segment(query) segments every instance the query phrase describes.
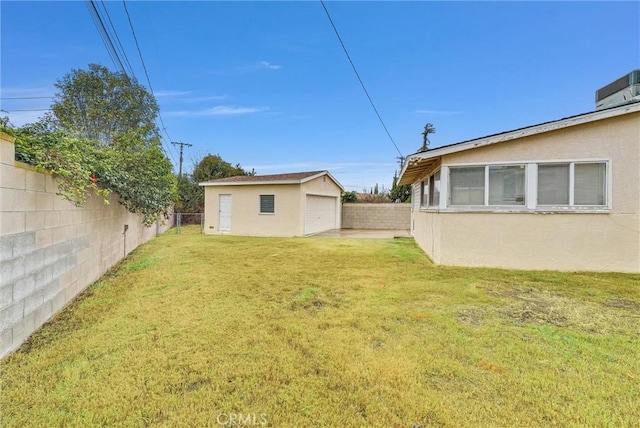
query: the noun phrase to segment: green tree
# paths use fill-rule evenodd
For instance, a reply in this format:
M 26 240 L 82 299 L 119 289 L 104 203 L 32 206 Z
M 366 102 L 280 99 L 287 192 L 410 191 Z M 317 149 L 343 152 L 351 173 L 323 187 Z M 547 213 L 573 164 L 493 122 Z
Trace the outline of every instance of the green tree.
M 72 70 L 54 85 L 58 90 L 54 98 L 52 109 L 61 126 L 73 136 L 90 140 L 99 144 L 110 145 L 116 143 L 122 135 L 134 132 L 148 144 L 159 138 L 159 132 L 155 123 L 159 110 L 156 100 L 136 79 L 119 72 L 112 72 L 105 67 L 97 64 L 90 64 L 88 70 Z
M 129 133 L 121 136 L 117 146 L 101 148 L 97 152 L 102 161 L 98 163 L 96 174 L 99 183 L 111 189 L 118 194 L 120 203 L 131 212 L 143 215 L 145 224 L 149 225 L 156 221 L 159 216 L 165 214 L 172 205 L 176 197 L 176 178 L 173 172 L 173 166 L 164 154 L 158 141 L 146 142 L 143 136 Z
M 399 186 L 397 183 L 398 179 L 397 172 L 396 170 L 393 177 L 392 187 L 389 194 L 390 199 L 395 202 L 407 202 L 411 200 L 411 185 L 408 184 Z
M 234 167 L 228 162 L 224 161 L 218 154 L 214 155 L 208 154 L 196 164 L 192 175 L 195 181 L 200 182 L 227 177 L 245 175 L 251 175 L 251 173 L 247 172 L 237 163 Z
M 352 203 L 357 202 L 357 196 L 355 191 L 348 191 L 342 193 L 341 198 L 343 203 Z
M 175 204 L 175 211 L 185 213 L 202 213 L 204 208 L 203 205 L 203 190 L 193 178 L 193 176 L 189 174 L 184 174 L 178 177 L 177 188 L 177 196 Z
M 255 175 L 255 171 L 247 172 L 238 164 L 234 166 L 217 155 L 208 154 L 195 164 L 193 174 L 185 174 L 178 179 L 178 191 L 175 206 L 177 212 L 192 213 L 200 213 L 204 211 L 204 189 L 198 184 L 201 182 L 222 178 L 241 175 Z

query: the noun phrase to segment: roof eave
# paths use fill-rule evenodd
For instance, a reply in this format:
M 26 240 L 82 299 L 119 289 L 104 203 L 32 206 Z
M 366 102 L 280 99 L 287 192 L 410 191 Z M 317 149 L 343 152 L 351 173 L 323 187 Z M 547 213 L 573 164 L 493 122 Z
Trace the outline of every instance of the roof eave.
M 200 186 L 206 187 L 219 186 L 226 186 L 261 185 L 271 185 L 294 184 L 301 184 L 302 180 L 280 180 L 276 181 L 249 181 L 227 182 L 202 182 L 197 184 Z
M 468 150 L 513 140 L 592 122 L 618 116 L 629 113 L 640 111 L 640 103 L 637 102 L 608 109 L 583 114 L 567 118 L 531 126 L 471 140 L 465 142 L 452 144 L 407 156 L 404 166 L 398 181 L 399 185 L 414 183 L 415 175 L 406 173 L 410 170 L 410 165 L 421 160 L 439 158 L 443 156 Z
M 340 188 L 341 192 L 344 192 L 344 187 L 327 171 L 322 171 L 317 174 L 305 178 L 301 180 L 301 183 L 304 183 L 326 175 L 327 176 Z

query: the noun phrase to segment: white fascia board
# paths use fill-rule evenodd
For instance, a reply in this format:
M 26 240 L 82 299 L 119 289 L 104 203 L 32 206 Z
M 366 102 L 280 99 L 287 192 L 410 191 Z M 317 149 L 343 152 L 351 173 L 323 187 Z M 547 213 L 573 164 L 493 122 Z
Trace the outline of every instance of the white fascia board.
M 614 117 L 629 113 L 640 111 L 640 103 L 633 103 L 614 108 L 592 112 L 559 120 L 510 131 L 491 136 L 485 137 L 430 150 L 426 152 L 409 155 L 405 165 L 404 172 L 409 164 L 409 160 L 424 159 L 428 159 L 499 143 L 543 133 L 578 125 Z
M 299 182 L 303 183 L 307 182 L 326 175 L 327 176 L 339 187 L 343 193 L 345 189 L 328 171 L 324 171 L 309 177 L 304 178 Z
M 197 184 L 200 186 L 206 187 L 219 186 L 236 186 L 259 185 L 266 185 L 297 184 L 301 184 L 301 180 L 283 180 L 279 181 L 252 181 L 230 182 L 202 182 Z

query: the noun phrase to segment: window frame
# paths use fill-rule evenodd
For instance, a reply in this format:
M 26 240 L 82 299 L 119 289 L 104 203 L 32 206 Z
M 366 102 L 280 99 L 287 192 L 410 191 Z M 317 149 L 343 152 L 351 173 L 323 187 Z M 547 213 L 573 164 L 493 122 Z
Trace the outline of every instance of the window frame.
M 259 197 L 259 215 L 275 215 L 275 194 L 260 194 Z M 271 199 L 272 211 L 263 211 L 263 197 L 271 197 Z
M 420 190 L 420 198 L 419 211 L 433 211 L 441 209 L 442 187 L 442 168 L 438 167 L 420 181 L 419 192 Z M 434 202 L 433 197 L 434 199 L 435 177 L 438 176 L 438 200 Z
M 536 205 L 539 210 L 545 211 L 550 209 L 552 210 L 563 211 L 568 209 L 573 210 L 596 210 L 611 209 L 610 198 L 611 200 L 611 184 L 610 161 L 606 160 L 579 160 L 575 161 L 566 161 L 538 162 L 536 166 L 547 165 L 568 165 L 569 169 L 568 174 L 568 204 L 540 204 L 537 202 L 538 196 L 536 193 Z M 604 164 L 604 190 L 603 194 L 604 200 L 604 204 L 595 205 L 587 204 L 575 204 L 575 166 L 585 164 Z
M 439 207 L 429 205 L 429 209 L 439 208 L 439 211 L 448 212 L 488 212 L 539 213 L 543 212 L 556 213 L 568 212 L 609 213 L 612 208 L 612 159 L 594 158 L 587 159 L 567 159 L 512 161 L 503 161 L 475 163 L 461 163 L 443 164 L 440 169 L 441 175 L 440 203 Z M 489 205 L 489 168 L 493 166 L 524 166 L 525 170 L 524 185 L 524 204 L 505 204 Z M 570 205 L 552 204 L 548 205 L 538 204 L 538 165 L 570 164 Z M 483 205 L 451 205 L 450 170 L 458 167 L 484 167 L 485 171 L 484 201 Z M 604 164 L 604 205 L 578 205 L 574 203 L 575 177 L 575 168 L 576 164 Z
M 421 210 L 428 209 L 429 207 L 429 187 L 430 177 L 426 177 L 425 180 L 420 181 L 420 200 L 419 207 Z

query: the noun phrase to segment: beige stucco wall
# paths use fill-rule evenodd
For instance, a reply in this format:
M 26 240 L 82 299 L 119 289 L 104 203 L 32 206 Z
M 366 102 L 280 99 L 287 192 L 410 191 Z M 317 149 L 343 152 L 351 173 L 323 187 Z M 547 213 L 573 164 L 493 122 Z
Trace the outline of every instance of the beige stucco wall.
M 105 205 L 100 197 L 91 197 L 81 208 L 56 195 L 57 187 L 52 175 L 37 172 L 33 167 L 14 161 L 15 149 L 12 137 L 0 132 L 0 358 L 16 348 L 34 331 L 132 250 L 170 227 L 170 222 L 160 222 L 150 227 L 143 226 L 140 216 L 131 213 L 118 203 L 116 194 L 111 196 L 109 205 Z M 125 236 L 123 232 L 126 223 L 129 227 Z
M 450 265 L 481 266 L 533 269 L 640 272 L 640 112 L 625 115 L 480 148 L 443 156 L 442 165 L 499 162 L 596 159 L 610 160 L 612 193 L 611 198 L 611 211 L 603 213 L 488 213 L 436 212 L 414 211 L 412 219 L 414 238 L 435 262 Z
M 278 236 L 287 237 L 304 235 L 304 219 L 305 199 L 307 194 L 314 195 L 340 197 L 341 189 L 328 177 L 320 177 L 301 184 L 293 184 L 205 186 L 205 211 L 204 230 L 206 234 L 218 234 L 218 216 L 219 194 L 232 194 L 231 230 L 230 234 L 239 235 L 262 236 Z M 275 195 L 275 214 L 259 214 L 259 195 L 271 194 Z M 340 218 L 339 203 L 336 218 Z

